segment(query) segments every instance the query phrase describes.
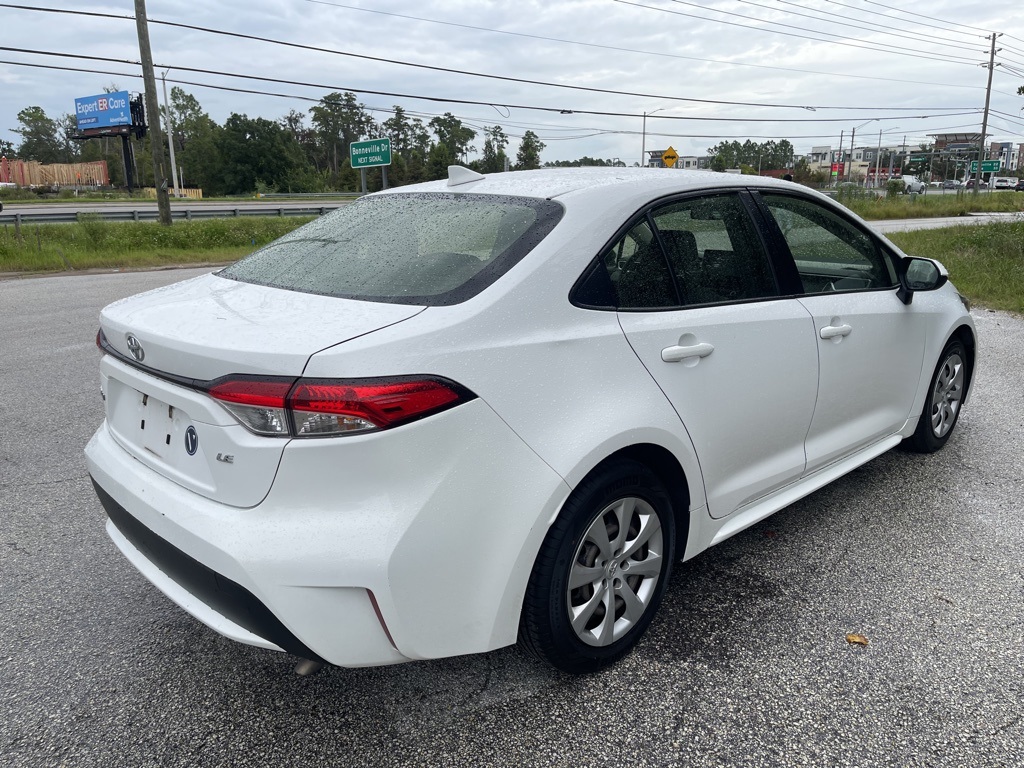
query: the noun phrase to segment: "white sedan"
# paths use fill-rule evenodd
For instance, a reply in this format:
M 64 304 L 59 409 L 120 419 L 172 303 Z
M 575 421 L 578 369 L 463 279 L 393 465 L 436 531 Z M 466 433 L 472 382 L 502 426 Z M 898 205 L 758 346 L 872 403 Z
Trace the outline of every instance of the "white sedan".
M 448 179 L 374 194 L 303 227 L 221 271 L 114 303 L 102 311 L 98 340 L 106 417 L 85 451 L 113 542 L 144 576 L 191 615 L 233 640 L 340 666 L 378 665 L 488 651 L 517 641 L 563 671 L 591 672 L 621 659 L 637 642 L 654 616 L 672 568 L 901 443 L 928 453 L 948 442 L 971 387 L 977 340 L 969 309 L 936 261 L 906 256 L 844 208 L 793 183 L 734 175 L 649 169 L 540 170 L 484 176 L 453 166 Z

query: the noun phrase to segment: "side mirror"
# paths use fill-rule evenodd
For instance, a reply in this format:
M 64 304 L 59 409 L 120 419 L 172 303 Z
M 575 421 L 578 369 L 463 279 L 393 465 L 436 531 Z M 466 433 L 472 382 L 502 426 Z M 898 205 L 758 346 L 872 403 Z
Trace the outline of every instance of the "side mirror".
M 933 260 L 919 257 L 909 257 L 903 261 L 903 268 L 900 275 L 900 285 L 897 296 L 903 303 L 908 305 L 912 302 L 914 291 L 929 291 L 938 289 L 948 281 L 948 273 L 939 263 Z

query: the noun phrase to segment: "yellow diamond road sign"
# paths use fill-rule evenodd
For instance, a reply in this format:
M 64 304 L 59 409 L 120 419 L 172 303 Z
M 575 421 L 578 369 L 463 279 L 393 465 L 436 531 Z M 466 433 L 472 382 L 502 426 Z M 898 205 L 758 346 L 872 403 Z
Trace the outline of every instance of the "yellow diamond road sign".
M 674 149 L 671 146 L 662 154 L 661 159 L 665 166 L 670 168 L 675 166 L 675 164 L 678 159 L 678 155 Z

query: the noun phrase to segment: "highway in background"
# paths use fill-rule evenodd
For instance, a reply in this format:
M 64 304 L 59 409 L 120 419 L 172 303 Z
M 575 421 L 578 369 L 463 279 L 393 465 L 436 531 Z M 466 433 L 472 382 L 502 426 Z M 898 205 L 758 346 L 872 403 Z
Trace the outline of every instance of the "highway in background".
M 352 200 L 338 197 L 322 198 L 297 199 L 291 198 L 248 199 L 233 201 L 171 200 L 172 217 L 176 219 L 221 218 L 236 216 L 316 216 L 350 203 Z M 47 223 L 74 222 L 79 214 L 97 214 L 108 220 L 125 220 L 154 221 L 158 218 L 157 201 L 78 202 L 71 200 L 66 202 L 44 203 L 5 203 L 0 214 L 0 224 L 13 224 L 20 215 L 22 223 Z

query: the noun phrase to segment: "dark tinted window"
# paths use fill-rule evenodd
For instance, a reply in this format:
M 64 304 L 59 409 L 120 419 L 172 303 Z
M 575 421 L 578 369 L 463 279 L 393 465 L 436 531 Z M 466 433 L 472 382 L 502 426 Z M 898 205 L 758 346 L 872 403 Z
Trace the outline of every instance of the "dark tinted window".
M 420 194 L 368 197 L 313 222 L 268 245 L 219 273 L 223 278 L 336 297 L 409 304 L 444 305 L 461 302 L 482 290 L 514 265 L 552 230 L 562 216 L 563 208 L 554 202 L 529 198 L 459 194 Z
M 653 217 L 677 281 L 684 305 L 689 305 L 747 300 L 776 296 L 777 289 L 767 256 L 751 220 L 738 196 L 733 193 L 686 200 L 654 210 Z
M 672 277 L 664 256 L 651 228 L 645 221 L 633 227 L 628 233 L 602 254 L 601 260 L 617 293 L 619 308 L 629 309 L 658 308 L 679 306 Z

